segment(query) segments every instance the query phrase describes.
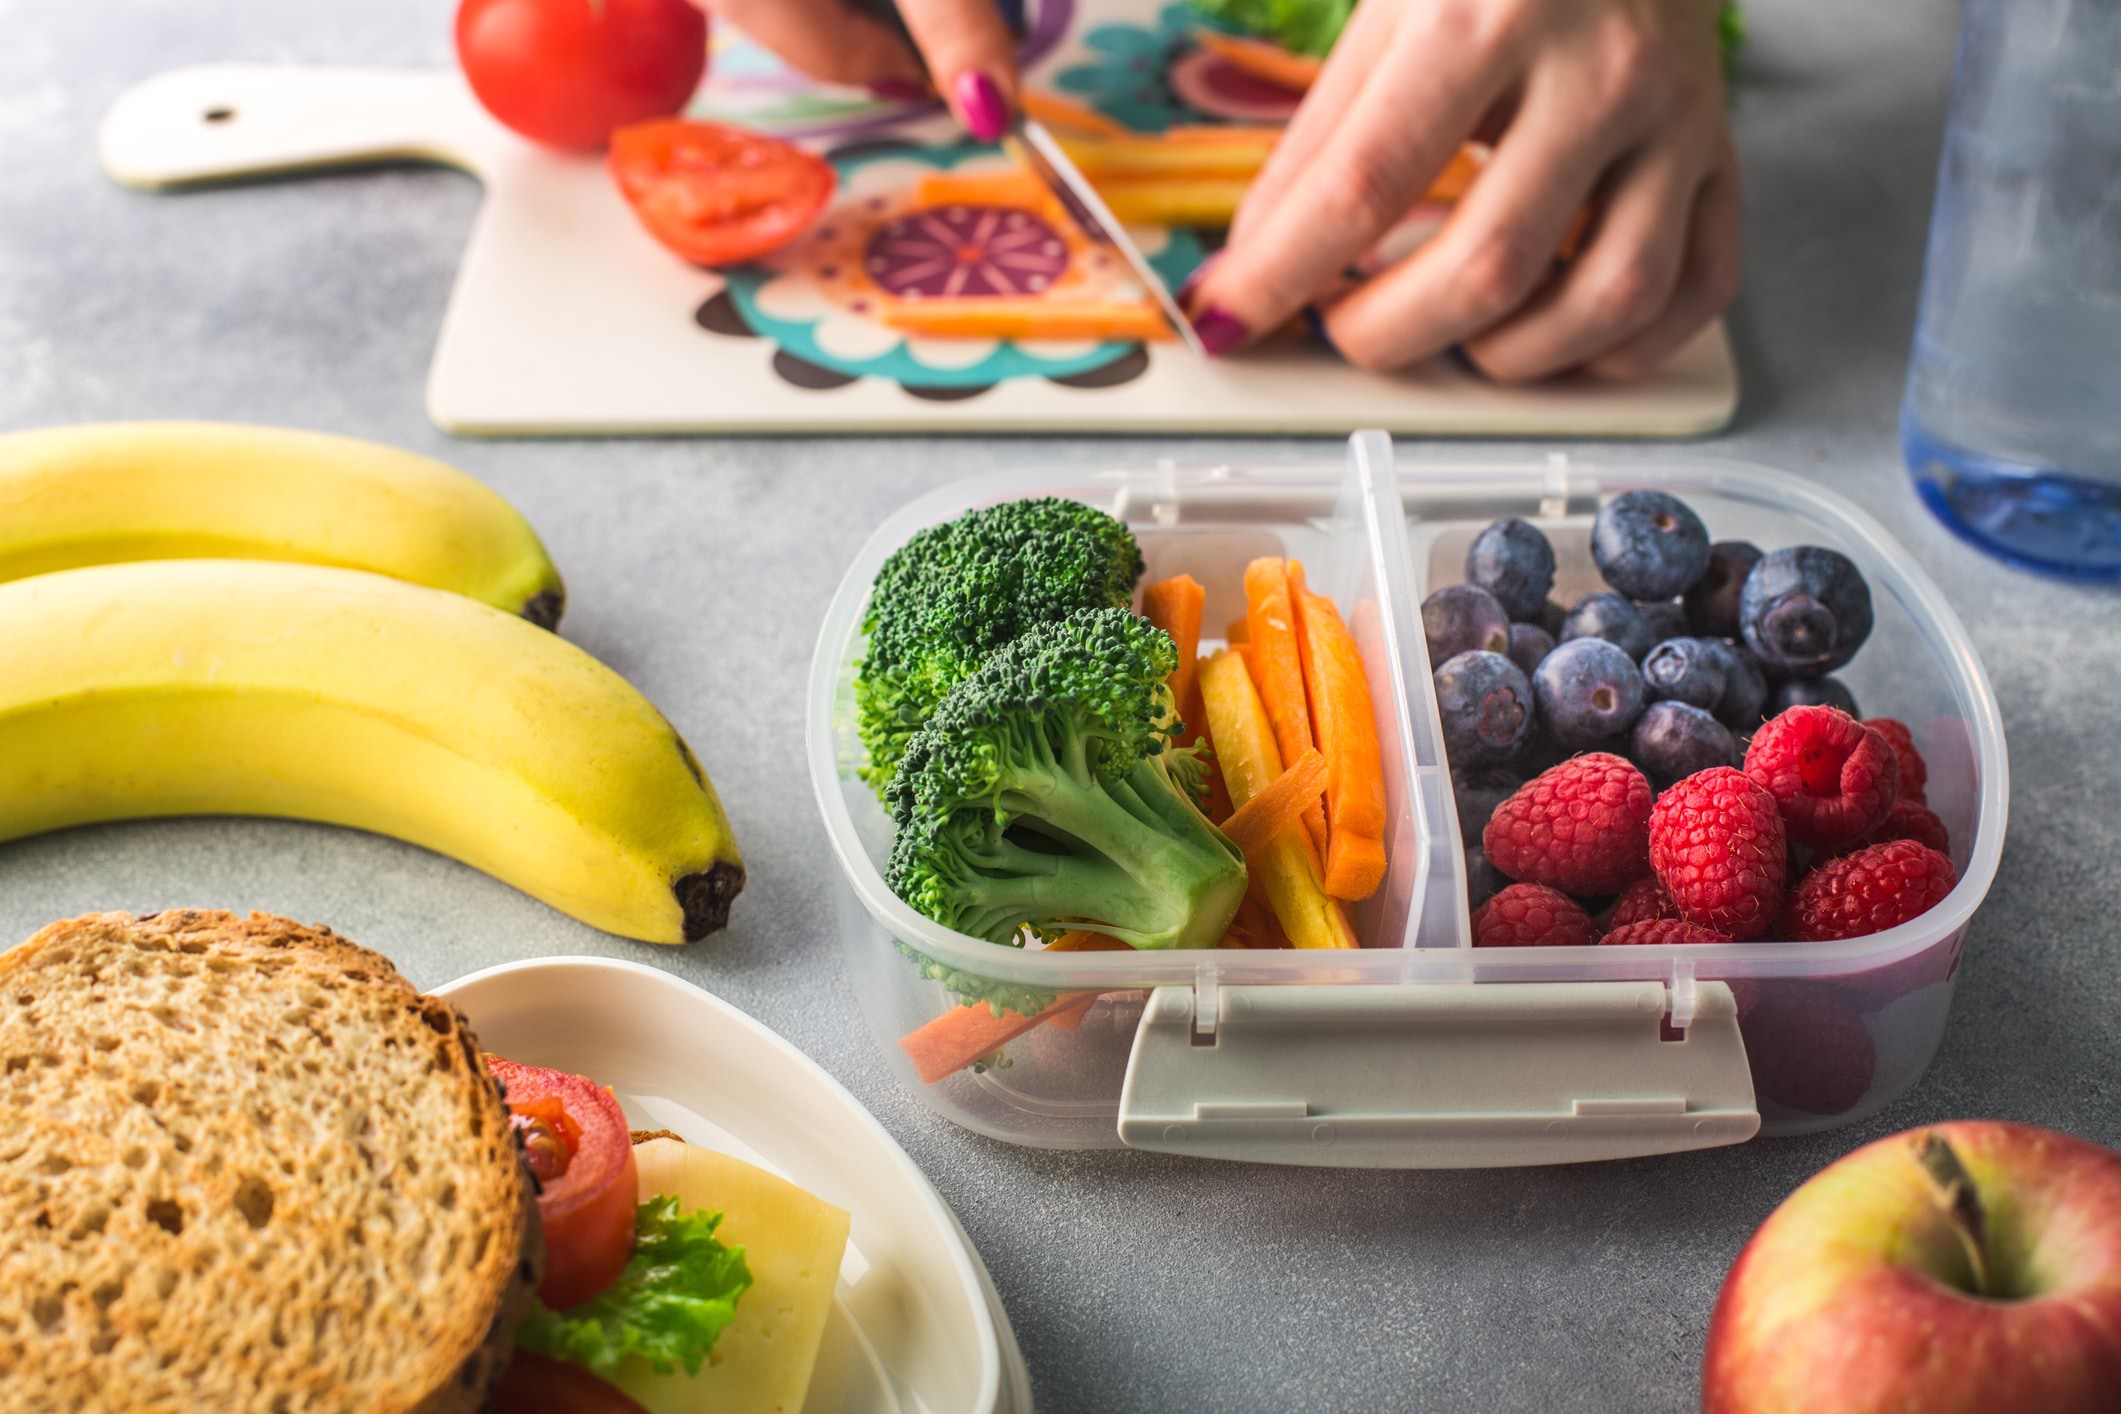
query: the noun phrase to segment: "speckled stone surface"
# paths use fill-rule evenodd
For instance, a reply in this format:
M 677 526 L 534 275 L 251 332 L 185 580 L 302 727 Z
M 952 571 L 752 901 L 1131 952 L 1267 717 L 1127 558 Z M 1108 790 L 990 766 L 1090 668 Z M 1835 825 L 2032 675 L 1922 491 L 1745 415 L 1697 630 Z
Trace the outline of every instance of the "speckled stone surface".
M 1825 0 L 1760 0 L 1737 103 L 1750 264 L 1733 324 L 1747 388 L 1738 425 L 1705 446 L 1643 448 L 1647 457 L 1738 456 L 1831 482 L 1883 521 L 1950 592 L 2002 694 L 2015 774 L 2010 849 L 1973 935 L 1944 1047 L 1920 1085 L 1877 1119 L 1843 1132 L 1661 1160 L 1529 1171 L 1428 1174 L 1296 1172 L 1115 1153 L 1036 1153 L 981 1140 L 934 1117 L 879 1069 L 831 937 L 833 869 L 800 758 L 802 677 L 829 593 L 869 528 L 915 493 L 998 464 L 1105 460 L 1135 449 L 1098 440 L 855 440 L 456 443 L 432 430 L 420 408 L 426 362 L 478 192 L 466 177 L 439 171 L 365 172 L 164 198 L 119 191 L 96 170 L 95 124 L 125 85 L 176 64 L 234 59 L 414 65 L 448 58 L 446 0 L 0 1 L 0 427 L 118 417 L 189 416 L 283 422 L 378 438 L 455 461 L 510 496 L 540 528 L 570 581 L 568 635 L 616 666 L 664 708 L 710 764 L 753 873 L 729 932 L 690 951 L 661 951 L 600 936 L 454 863 L 379 839 L 292 823 L 170 822 L 91 829 L 0 847 L 0 939 L 85 910 L 195 904 L 268 909 L 330 924 L 391 956 L 422 985 L 527 955 L 600 952 L 662 964 L 746 1008 L 817 1058 L 879 1115 L 955 1206 L 995 1274 L 1046 1409 L 1682 1409 L 1693 1405 L 1705 1323 L 1724 1269 L 1754 1225 L 1803 1177 L 1864 1139 L 1944 1116 L 2010 1116 L 2121 1144 L 2121 948 L 2114 939 L 2121 837 L 2112 724 L 2121 678 L 2115 596 L 2017 576 L 1961 548 L 1922 513 L 1903 482 L 1893 432 L 1952 51 L 1955 7 L 1934 0 L 1856 7 Z M 1190 457 L 1333 450 L 1326 444 L 1157 443 L 1138 450 Z

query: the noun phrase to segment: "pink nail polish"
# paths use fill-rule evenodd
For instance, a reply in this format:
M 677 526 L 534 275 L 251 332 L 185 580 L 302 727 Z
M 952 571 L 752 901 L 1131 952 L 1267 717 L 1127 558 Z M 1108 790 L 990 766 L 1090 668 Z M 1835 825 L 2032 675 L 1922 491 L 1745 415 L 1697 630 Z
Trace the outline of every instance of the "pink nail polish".
M 914 80 L 888 78 L 870 85 L 870 92 L 881 99 L 897 102 L 917 102 L 932 96 L 928 85 Z
M 1245 323 L 1219 306 L 1211 306 L 1198 314 L 1193 320 L 1194 330 L 1210 355 L 1220 355 L 1231 351 L 1247 339 L 1249 331 Z
M 975 70 L 968 70 L 958 75 L 953 84 L 957 109 L 970 134 L 979 142 L 996 142 L 1003 134 L 1008 124 L 1008 110 L 1001 89 L 990 76 Z

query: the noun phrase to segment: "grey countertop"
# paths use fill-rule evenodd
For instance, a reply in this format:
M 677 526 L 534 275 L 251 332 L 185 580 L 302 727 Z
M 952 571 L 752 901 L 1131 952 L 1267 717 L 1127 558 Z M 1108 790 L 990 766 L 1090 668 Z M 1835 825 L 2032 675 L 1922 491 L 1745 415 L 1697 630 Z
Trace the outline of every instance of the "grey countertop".
M 499 961 L 555 953 L 613 953 L 665 966 L 746 1008 L 822 1062 L 883 1120 L 954 1205 L 995 1274 L 1047 1411 L 1165 1408 L 1683 1409 L 1693 1404 L 1705 1322 L 1726 1266 L 1752 1229 L 1800 1179 L 1862 1141 L 1940 1117 L 2007 1116 L 2121 1144 L 2121 957 L 2113 927 L 2121 846 L 2112 722 L 2121 680 L 2112 594 L 2023 578 L 1961 548 L 1916 505 L 1897 461 L 1894 425 L 1956 26 L 1951 4 L 1757 0 L 1735 111 L 1746 176 L 1747 283 L 1733 322 L 1746 387 L 1737 425 L 1708 444 L 1643 448 L 1646 457 L 1743 457 L 1835 484 L 1887 525 L 1951 594 L 2002 695 L 2016 782 L 2010 848 L 1972 937 L 1943 1050 L 1915 1090 L 1875 1119 L 1840 1132 L 1666 1159 L 1536 1170 L 1425 1174 L 1287 1171 L 1119 1153 L 1044 1153 L 988 1142 L 934 1117 L 880 1069 L 833 940 L 832 866 L 801 762 L 801 683 L 827 596 L 869 528 L 915 493 L 998 464 L 1106 459 L 1128 449 L 1089 439 L 454 443 L 421 412 L 426 363 L 478 190 L 443 171 L 372 171 L 157 199 L 115 189 L 95 167 L 95 124 L 123 87 L 165 67 L 230 59 L 415 65 L 448 59 L 447 0 L 0 2 L 0 153 L 0 427 L 152 415 L 224 418 L 320 427 L 406 446 L 462 465 L 509 496 L 541 530 L 570 581 L 569 635 L 623 671 L 663 707 L 708 761 L 753 872 L 729 932 L 689 951 L 661 951 L 596 934 L 459 865 L 385 840 L 296 823 L 164 822 L 87 829 L 0 847 L 0 939 L 91 909 L 206 905 L 265 909 L 332 924 L 429 985 Z M 1258 455 L 1260 444 L 1190 442 L 1153 447 L 1180 456 Z

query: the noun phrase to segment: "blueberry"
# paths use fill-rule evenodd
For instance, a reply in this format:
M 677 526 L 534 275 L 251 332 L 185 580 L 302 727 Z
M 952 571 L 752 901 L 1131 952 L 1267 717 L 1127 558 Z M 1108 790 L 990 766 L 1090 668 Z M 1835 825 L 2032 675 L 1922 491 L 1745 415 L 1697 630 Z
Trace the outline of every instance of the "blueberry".
M 1525 620 L 1537 614 L 1553 584 L 1556 562 L 1552 547 L 1543 533 L 1522 519 L 1510 518 L 1491 523 L 1471 543 L 1465 561 L 1465 581 L 1491 591 L 1512 619 Z
M 1837 708 L 1851 716 L 1860 717 L 1857 701 L 1850 690 L 1838 678 L 1827 676 L 1816 678 L 1791 678 L 1777 685 L 1772 693 L 1767 712 L 1770 717 L 1777 715 L 1791 707 L 1802 705 L 1823 705 Z
M 1523 786 L 1523 780 L 1511 771 L 1494 766 L 1452 771 L 1453 789 L 1462 839 L 1468 846 L 1477 846 L 1481 841 L 1486 824 L 1496 808 Z
M 1631 757 L 1657 789 L 1714 766 L 1735 766 L 1739 760 L 1735 738 L 1727 728 L 1704 709 L 1674 699 L 1652 703 L 1636 722 L 1633 733 Z
M 1653 642 L 1686 636 L 1689 632 L 1683 607 L 1677 600 L 1658 600 L 1636 603 L 1638 613 L 1652 632 Z
M 1739 602 L 1744 582 L 1753 567 L 1762 557 L 1762 552 L 1748 541 L 1725 541 L 1712 544 L 1708 567 L 1699 582 L 1685 594 L 1684 607 L 1691 633 L 1705 637 L 1734 638 L 1739 636 Z
M 1723 701 L 1727 683 L 1726 650 L 1709 640 L 1675 636 L 1657 644 L 1644 659 L 1641 668 L 1649 701 L 1678 700 L 1711 712 Z
M 1770 670 L 1784 676 L 1810 678 L 1833 672 L 1850 661 L 1872 630 L 1873 618 L 1869 587 L 1854 564 L 1838 552 L 1818 546 L 1801 546 L 1769 552 L 1756 564 L 1744 582 L 1740 603 L 1741 630 L 1746 644 Z
M 1451 764 L 1466 766 L 1498 762 L 1515 755 L 1534 725 L 1534 695 L 1524 673 L 1506 657 L 1494 652 L 1464 652 L 1449 659 L 1433 675 L 1447 753 Z
M 1493 595 L 1475 585 L 1455 585 L 1434 592 L 1423 602 L 1422 615 L 1430 662 L 1439 665 L 1465 651 L 1507 652 L 1509 618 Z
M 1603 639 L 1619 646 L 1631 660 L 1639 661 L 1657 640 L 1633 602 L 1616 593 L 1601 591 L 1586 596 L 1569 612 L 1560 637 L 1561 642 L 1588 637 Z
M 1507 655 L 1523 672 L 1531 673 L 1555 645 L 1554 637 L 1538 624 L 1520 622 L 1510 624 Z
M 1768 684 L 1757 659 L 1739 643 L 1729 639 L 1708 638 L 1700 640 L 1721 662 L 1726 677 L 1722 699 L 1710 709 L 1716 717 L 1735 732 L 1749 732 L 1761 723 L 1768 696 Z
M 1466 862 L 1469 906 L 1477 908 L 1501 889 L 1506 881 L 1499 871 L 1487 858 L 1483 849 L 1477 846 L 1469 846 L 1466 850 Z
M 1710 559 L 1710 541 L 1706 528 L 1692 510 L 1676 498 L 1660 491 L 1636 490 L 1616 496 L 1599 510 L 1592 527 L 1591 548 L 1594 561 L 1609 585 L 1634 600 L 1664 600 L 1682 594 L 1702 578 Z
M 1586 637 L 1563 642 L 1542 662 L 1533 679 L 1540 719 L 1550 737 L 1564 746 L 1585 747 L 1625 732 L 1640 714 L 1644 704 L 1644 688 L 1640 672 L 1626 652 L 1602 638 Z
M 1538 612 L 1528 620 L 1543 629 L 1558 642 L 1562 635 L 1568 611 L 1561 604 L 1549 598 L 1543 603 Z

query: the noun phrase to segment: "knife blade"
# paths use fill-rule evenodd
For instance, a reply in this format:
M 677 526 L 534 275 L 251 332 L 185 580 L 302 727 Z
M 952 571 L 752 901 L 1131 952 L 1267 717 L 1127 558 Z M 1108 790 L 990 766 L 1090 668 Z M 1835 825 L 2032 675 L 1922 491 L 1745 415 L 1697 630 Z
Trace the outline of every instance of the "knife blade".
M 1050 131 L 1035 120 L 1019 115 L 1012 124 L 1009 135 L 1012 152 L 1054 195 L 1088 240 L 1116 254 L 1150 293 L 1181 340 L 1196 354 L 1206 358 L 1207 351 L 1175 296 Z

